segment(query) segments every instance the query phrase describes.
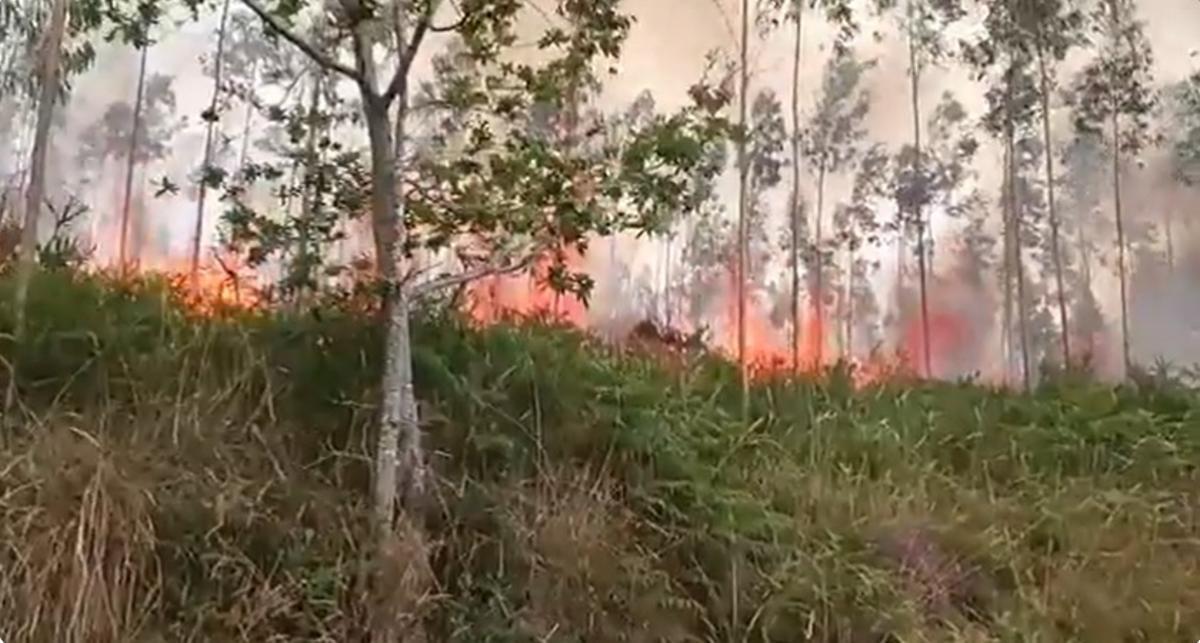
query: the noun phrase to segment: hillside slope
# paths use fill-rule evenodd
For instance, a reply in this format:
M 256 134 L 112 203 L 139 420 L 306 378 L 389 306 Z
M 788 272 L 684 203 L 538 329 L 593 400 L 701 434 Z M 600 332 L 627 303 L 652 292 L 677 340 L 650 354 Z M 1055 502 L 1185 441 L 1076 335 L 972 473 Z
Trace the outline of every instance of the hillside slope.
M 418 323 L 417 378 L 440 483 L 428 530 L 403 533 L 395 559 L 394 611 L 423 623 L 435 641 L 1182 641 L 1200 637 L 1200 474 L 1200 397 L 1170 381 L 1117 390 L 1080 381 L 1050 384 L 1029 397 L 968 385 L 891 382 L 856 392 L 845 374 L 755 387 L 750 424 L 740 421 L 737 378 L 728 363 L 703 358 L 668 369 L 650 358 L 617 354 L 573 331 L 535 323 L 502 324 L 479 330 L 442 316 Z M 361 637 L 365 613 L 359 576 L 378 354 L 376 328 L 331 306 L 302 319 L 251 313 L 211 319 L 191 316 L 155 283 L 120 286 L 75 274 L 42 274 L 32 292 L 30 338 L 19 350 L 5 340 L 2 356 L 19 374 L 20 405 L 0 430 L 0 637 L 7 641 L 350 641 Z

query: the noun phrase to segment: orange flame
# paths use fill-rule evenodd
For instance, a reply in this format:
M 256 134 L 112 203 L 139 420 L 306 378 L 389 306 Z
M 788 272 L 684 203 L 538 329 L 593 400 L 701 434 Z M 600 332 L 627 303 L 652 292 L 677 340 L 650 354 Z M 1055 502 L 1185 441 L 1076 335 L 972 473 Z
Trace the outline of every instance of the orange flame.
M 542 257 L 527 274 L 489 276 L 471 284 L 468 291 L 469 315 L 477 323 L 485 325 L 495 323 L 509 316 L 542 316 L 580 328 L 587 327 L 587 309 L 577 297 L 569 294 L 556 292 L 545 282 L 553 263 L 554 257 Z M 569 270 L 578 271 L 583 263 L 583 256 L 574 249 L 565 249 L 560 258 Z

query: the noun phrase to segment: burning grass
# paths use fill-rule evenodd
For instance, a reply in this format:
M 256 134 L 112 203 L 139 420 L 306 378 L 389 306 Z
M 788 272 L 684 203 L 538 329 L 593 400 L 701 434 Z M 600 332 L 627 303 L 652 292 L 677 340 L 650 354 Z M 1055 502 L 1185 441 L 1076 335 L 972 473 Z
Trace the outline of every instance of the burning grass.
M 399 534 L 393 609 L 403 626 L 420 620 L 430 640 L 461 641 L 1069 641 L 1190 640 L 1200 628 L 1200 468 L 1200 398 L 1167 379 L 1114 388 L 1084 381 L 1050 381 L 1029 397 L 965 384 L 918 383 L 884 376 L 862 387 L 844 367 L 817 377 L 762 380 L 752 388 L 750 423 L 741 422 L 736 368 L 713 355 L 697 354 L 673 370 L 643 352 L 616 352 L 562 325 L 504 322 L 478 328 L 455 315 L 429 313 L 416 324 L 415 370 L 441 485 L 428 531 Z M 380 359 L 378 330 L 361 316 L 329 307 L 303 317 L 260 309 L 213 317 L 192 314 L 152 280 L 116 286 L 96 276 L 46 272 L 32 289 L 29 342 L 0 347 L 6 362 L 20 364 L 20 409 L 0 431 L 0 636 L 15 641 L 357 641 L 366 620 L 359 565 L 364 539 L 369 435 Z

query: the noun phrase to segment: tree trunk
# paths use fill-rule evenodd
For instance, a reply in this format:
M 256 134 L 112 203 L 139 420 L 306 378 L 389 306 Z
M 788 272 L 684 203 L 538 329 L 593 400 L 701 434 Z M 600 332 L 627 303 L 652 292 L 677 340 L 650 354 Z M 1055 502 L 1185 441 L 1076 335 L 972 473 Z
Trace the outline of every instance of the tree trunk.
M 1008 170 L 1011 230 L 1012 238 L 1012 259 L 1016 282 L 1017 308 L 1022 371 L 1023 389 L 1028 392 L 1031 388 L 1031 375 L 1029 345 L 1027 301 L 1025 295 L 1025 284 L 1022 251 L 1023 241 L 1021 234 L 1021 204 L 1018 192 L 1018 173 L 1019 165 L 1015 137 L 1015 125 L 1011 116 L 1011 107 L 1013 103 L 1013 90 L 1012 83 L 1016 70 L 1015 61 L 1006 85 L 1006 104 L 1009 110 L 1006 124 L 1009 150 L 1008 159 Z
M 674 320 L 672 297 L 672 271 L 673 235 L 669 232 L 665 242 L 666 259 L 665 257 L 664 292 L 665 322 L 668 328 L 672 328 Z
M 1121 192 L 1120 169 L 1120 131 L 1119 116 L 1116 109 L 1113 109 L 1111 119 L 1113 142 L 1113 153 L 1112 182 L 1114 201 L 1114 209 L 1118 248 L 1118 270 L 1121 312 L 1122 338 L 1122 354 L 1124 373 L 1127 378 L 1132 365 L 1130 350 L 1128 315 L 1126 251 Z
M 1092 291 L 1092 252 L 1090 240 L 1086 235 L 1085 226 L 1080 225 L 1078 233 L 1078 240 L 1081 270 L 1082 288 L 1083 290 L 1081 294 L 1082 300 L 1090 305 L 1094 303 L 1094 295 Z M 1086 334 L 1083 338 L 1086 354 L 1094 359 L 1095 346 L 1093 339 L 1094 328 L 1085 328 Z
M 738 195 L 738 238 L 736 287 L 737 307 L 737 348 L 741 377 L 743 419 L 748 419 L 749 403 L 749 379 L 747 358 L 746 313 L 746 295 L 745 288 L 747 268 L 748 231 L 746 222 L 749 166 L 747 155 L 747 97 L 749 77 L 748 43 L 750 18 L 750 0 L 741 0 L 741 31 L 739 65 L 739 135 L 737 143 L 737 160 L 739 176 Z
M 247 161 L 251 136 L 251 125 L 254 112 L 254 104 L 250 97 L 247 97 L 246 102 L 240 153 L 239 154 L 238 168 L 239 172 L 245 167 Z M 251 86 L 256 86 L 258 81 L 258 66 L 259 62 L 256 59 L 252 64 L 250 72 Z
M 824 319 L 824 274 L 823 229 L 824 199 L 826 172 L 825 162 L 822 160 L 818 169 L 817 202 L 815 215 L 814 246 L 816 250 L 814 259 L 815 283 L 814 292 L 810 298 L 813 303 L 816 320 L 815 331 L 818 335 L 814 340 L 815 349 L 814 366 L 818 371 L 823 367 L 824 361 L 823 351 L 826 337 Z
M 1003 240 L 1003 261 L 1002 268 L 1003 290 L 1003 306 L 1001 340 L 1001 352 L 1004 362 L 1004 381 L 1006 385 L 1010 383 L 1012 373 L 1013 333 L 1013 282 L 1014 278 L 1013 259 L 1015 245 L 1012 233 L 1013 206 L 1010 175 L 1012 167 L 1013 141 L 1011 122 L 1007 122 L 1003 161 L 1004 165 L 1001 192 Z
M 805 2 L 797 2 L 795 6 L 795 32 L 792 73 L 791 112 L 792 120 L 791 152 L 792 156 L 792 189 L 790 205 L 791 251 L 791 332 L 792 365 L 794 373 L 798 373 L 801 367 L 800 362 L 802 323 L 800 307 L 800 278 L 801 216 L 800 182 L 801 178 L 800 103 L 800 77 L 802 57 L 803 13 Z
M 845 340 L 843 358 L 853 357 L 854 353 L 854 303 L 855 269 L 856 253 L 852 242 L 848 242 L 847 255 L 847 266 L 844 306 Z
M 1019 336 L 1021 356 L 1023 387 L 1025 391 L 1030 391 L 1032 374 L 1030 360 L 1028 322 L 1028 303 L 1025 290 L 1025 279 L 1023 261 L 1023 241 L 1021 231 L 1021 202 L 1017 191 L 1018 181 L 1018 166 L 1015 147 L 1010 159 L 1009 179 L 1012 204 L 1013 259 L 1015 269 Z
M 906 267 L 907 234 L 908 228 L 902 212 L 898 214 L 896 248 L 896 279 L 894 296 L 895 318 L 895 326 L 894 330 L 897 343 L 897 350 L 901 351 L 905 349 L 904 343 L 905 339 L 906 299 L 904 289 L 904 279 Z
M 1059 223 L 1056 210 L 1052 142 L 1050 119 L 1050 89 L 1049 74 L 1043 49 L 1040 44 L 1037 51 L 1041 84 L 1041 98 L 1048 214 L 1051 231 L 1051 251 L 1055 274 L 1061 333 L 1063 366 L 1068 369 L 1071 365 L 1070 336 L 1059 234 Z
M 923 180 L 921 130 L 919 95 L 920 72 L 915 38 L 910 32 L 909 43 L 910 75 L 911 87 L 910 93 L 913 123 L 914 159 L 914 173 L 915 179 L 921 187 L 914 205 L 913 212 L 917 233 L 917 244 L 922 334 L 923 346 L 922 346 L 924 374 L 926 378 L 932 378 L 930 335 L 927 295 L 927 261 L 925 237 L 925 223 L 923 219 L 922 204 L 925 188 Z M 910 20 L 916 18 L 912 14 L 910 1 Z
M 389 105 L 379 94 L 369 25 L 361 25 L 354 35 L 357 66 L 363 75 L 360 91 L 370 144 L 372 186 L 371 195 L 372 227 L 379 273 L 385 283 L 384 314 L 386 321 L 385 355 L 373 494 L 372 522 L 376 537 L 377 574 L 387 574 L 385 563 L 394 537 L 394 520 L 397 508 L 416 511 L 424 505 L 427 493 L 428 473 L 421 440 L 418 409 L 413 382 L 409 300 L 406 285 L 399 282 L 406 268 L 403 250 L 407 235 L 402 199 L 398 198 L 397 161 L 404 157 L 406 140 L 407 88 L 402 86 L 397 96 L 398 106 L 394 130 L 389 118 Z M 384 613 L 372 629 L 372 640 L 380 643 L 396 640 L 395 624 Z M 376 576 L 376 583 L 386 582 L 382 577 Z M 401 137 L 393 140 L 393 131 Z
M 618 317 L 618 308 L 616 303 L 621 293 L 622 284 L 614 279 L 609 291 L 612 296 L 608 305 L 609 313 L 608 319 L 609 323 L 610 341 L 615 344 L 620 338 L 615 324 Z M 610 275 L 618 275 L 617 246 L 617 238 L 615 232 L 608 237 L 608 263 Z M 495 300 L 492 307 L 496 305 Z M 698 320 L 694 320 L 698 325 Z
M 298 246 L 296 252 L 296 265 L 293 270 L 296 306 L 303 307 L 306 293 L 312 274 L 310 251 L 311 240 L 308 232 L 315 213 L 317 196 L 315 175 L 318 171 L 319 159 L 317 148 L 319 108 L 323 82 L 323 73 L 319 70 L 314 73 L 307 118 L 308 128 L 305 149 L 303 180 L 301 188 L 301 209 L 298 230 Z
M 130 139 L 130 143 L 127 161 L 121 217 L 121 235 L 119 245 L 119 268 L 124 275 L 127 268 L 129 259 L 128 242 L 131 204 L 133 181 L 144 100 L 144 85 L 149 45 L 141 47 L 139 69 Z
M 193 234 L 190 262 L 190 277 L 193 284 L 198 283 L 205 206 L 207 191 L 207 177 L 213 154 L 213 142 L 215 126 L 218 119 L 217 113 L 222 75 L 222 66 L 230 3 L 230 0 L 224 0 L 219 30 L 214 69 L 213 94 L 207 114 L 208 117 L 195 223 Z
M 55 0 L 51 10 L 50 23 L 42 43 L 43 49 L 39 53 L 39 68 L 38 72 L 39 92 L 34 139 L 30 164 L 17 276 L 14 297 L 17 342 L 23 338 L 25 323 L 25 311 L 29 288 L 35 269 L 39 222 L 45 197 L 46 169 L 54 107 L 62 76 L 62 49 L 67 20 L 68 0 Z

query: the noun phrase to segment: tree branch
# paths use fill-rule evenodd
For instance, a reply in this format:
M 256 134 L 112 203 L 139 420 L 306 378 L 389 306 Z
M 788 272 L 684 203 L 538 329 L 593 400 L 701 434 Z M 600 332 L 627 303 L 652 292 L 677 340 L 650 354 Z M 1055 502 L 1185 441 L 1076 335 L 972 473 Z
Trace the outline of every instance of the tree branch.
M 407 45 L 400 53 L 399 62 L 388 86 L 382 96 L 384 103 L 388 104 L 406 88 L 409 72 L 421 45 L 431 26 L 432 19 L 438 5 L 438 0 L 428 0 L 426 7 L 415 27 L 411 39 Z
M 435 33 L 447 33 L 456 31 L 464 25 L 466 21 L 466 17 L 464 14 L 456 21 L 450 24 L 443 26 L 430 26 L 428 31 Z
M 293 44 L 312 60 L 323 67 L 337 72 L 357 82 L 362 83 L 362 77 L 357 71 L 322 52 L 311 43 L 293 31 L 276 16 L 268 11 L 256 0 L 240 0 L 272 30 Z
M 410 294 L 413 299 L 417 299 L 435 292 L 488 277 L 510 274 L 520 271 L 530 266 L 541 254 L 534 250 L 530 250 L 520 259 L 512 262 L 488 263 L 478 267 L 458 273 L 447 275 L 413 286 Z

